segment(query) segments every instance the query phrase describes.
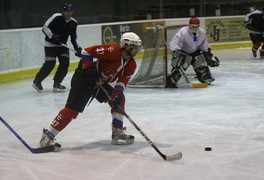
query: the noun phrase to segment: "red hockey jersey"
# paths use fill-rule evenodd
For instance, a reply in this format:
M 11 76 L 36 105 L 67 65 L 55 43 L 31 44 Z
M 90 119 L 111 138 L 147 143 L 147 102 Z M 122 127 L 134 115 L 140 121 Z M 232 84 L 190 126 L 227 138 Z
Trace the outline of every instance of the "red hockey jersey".
M 134 73 L 136 68 L 136 64 L 135 59 L 131 57 L 129 60 L 124 60 L 122 57 L 121 52 L 121 48 L 117 45 L 113 43 L 109 43 L 111 44 L 102 45 L 98 45 L 85 48 L 82 52 L 83 66 L 83 68 L 90 68 L 88 67 L 92 65 L 94 58 L 97 58 L 97 70 L 100 76 L 101 81 L 109 83 L 117 81 L 117 84 L 123 86 L 123 88 L 125 88 L 129 80 L 132 76 Z

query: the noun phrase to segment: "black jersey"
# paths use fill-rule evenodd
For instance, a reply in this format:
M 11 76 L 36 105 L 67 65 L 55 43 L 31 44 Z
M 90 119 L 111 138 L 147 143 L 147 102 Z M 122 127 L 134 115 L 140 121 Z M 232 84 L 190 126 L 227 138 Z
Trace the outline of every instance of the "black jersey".
M 251 14 L 249 17 L 250 22 L 250 26 L 247 28 L 250 30 L 261 32 L 264 32 L 264 14 L 260 13 L 262 14 L 258 13 L 253 13 L 255 14 Z
M 76 50 L 79 46 L 77 43 L 76 38 L 77 40 L 77 32 L 76 34 L 77 28 L 77 21 L 73 18 L 71 16 L 70 20 L 66 21 L 63 16 L 62 13 L 55 13 L 48 19 L 44 25 L 42 30 L 46 37 L 45 38 L 46 41 L 51 42 L 50 40 L 53 34 L 54 35 L 59 35 L 60 37 L 61 42 L 65 44 L 67 41 L 69 36 L 71 37 L 71 41 L 73 45 L 73 46 Z

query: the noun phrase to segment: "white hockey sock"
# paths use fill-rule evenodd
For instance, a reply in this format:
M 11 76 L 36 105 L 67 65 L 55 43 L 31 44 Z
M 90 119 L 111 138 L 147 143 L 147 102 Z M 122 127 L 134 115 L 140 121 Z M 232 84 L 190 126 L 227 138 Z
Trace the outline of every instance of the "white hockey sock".
M 50 125 L 47 130 L 55 137 L 59 132 L 60 131 L 58 131 L 52 127 Z

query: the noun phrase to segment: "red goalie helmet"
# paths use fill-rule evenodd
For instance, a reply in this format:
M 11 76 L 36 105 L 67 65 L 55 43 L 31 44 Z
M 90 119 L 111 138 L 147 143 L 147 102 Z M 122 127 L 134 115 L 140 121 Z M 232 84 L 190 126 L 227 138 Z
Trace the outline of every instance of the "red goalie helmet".
M 199 28 L 200 24 L 200 20 L 196 17 L 192 17 L 189 21 L 189 26 L 190 32 L 196 34 Z
M 200 20 L 196 17 L 192 17 L 189 21 L 190 26 L 192 24 L 200 25 L 198 24 L 200 24 Z

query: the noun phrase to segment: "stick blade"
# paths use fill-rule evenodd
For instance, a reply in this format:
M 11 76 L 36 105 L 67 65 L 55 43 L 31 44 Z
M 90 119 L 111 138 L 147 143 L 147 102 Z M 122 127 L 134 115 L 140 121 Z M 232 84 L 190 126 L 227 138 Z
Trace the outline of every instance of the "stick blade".
M 54 147 L 56 146 L 46 146 L 46 147 L 32 148 L 28 149 L 34 154 L 38 154 L 43 153 L 54 152 L 56 148 Z
M 179 153 L 167 156 L 166 157 L 166 161 L 173 161 L 180 160 L 182 158 L 182 154 L 180 151 Z
M 192 88 L 204 88 L 208 87 L 208 84 L 206 83 L 193 83 L 195 84 L 190 84 Z

